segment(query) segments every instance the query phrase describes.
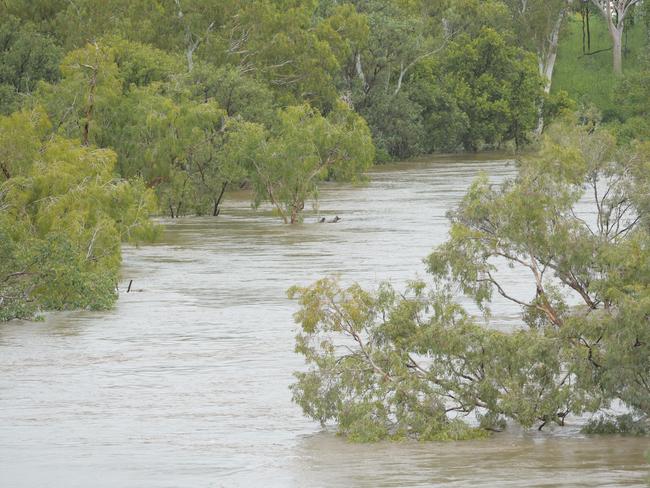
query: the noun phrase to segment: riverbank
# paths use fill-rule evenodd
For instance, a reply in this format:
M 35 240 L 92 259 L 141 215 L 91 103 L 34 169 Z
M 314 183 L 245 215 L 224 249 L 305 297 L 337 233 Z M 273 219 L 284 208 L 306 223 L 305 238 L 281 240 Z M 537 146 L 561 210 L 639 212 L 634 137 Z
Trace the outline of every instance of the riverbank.
M 612 62 L 611 39 L 605 23 L 598 12 L 592 12 L 590 16 L 591 38 L 591 50 L 587 50 L 587 54 L 583 53 L 582 42 L 582 21 L 579 14 L 571 15 L 560 38 L 557 61 L 554 71 L 552 89 L 554 93 L 563 90 L 579 104 L 592 104 L 602 112 L 605 121 L 616 118 L 618 102 L 615 88 L 618 81 L 612 70 Z M 641 59 L 645 54 L 645 29 L 638 20 L 636 25 L 626 22 L 624 41 L 624 74 L 633 74 L 643 66 Z

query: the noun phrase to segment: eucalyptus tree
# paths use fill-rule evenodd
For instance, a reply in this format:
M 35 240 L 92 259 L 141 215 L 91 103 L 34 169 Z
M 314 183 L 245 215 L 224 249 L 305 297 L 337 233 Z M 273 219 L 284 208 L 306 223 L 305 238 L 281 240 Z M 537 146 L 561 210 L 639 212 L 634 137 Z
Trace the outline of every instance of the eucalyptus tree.
M 343 62 L 349 50 L 347 37 L 357 35 L 356 31 L 364 27 L 354 10 L 345 5 L 336 7 L 324 17 L 317 15 L 318 2 L 312 1 L 307 2 L 257 0 L 244 4 L 238 4 L 235 14 L 225 23 L 221 31 L 228 35 L 216 40 L 225 50 L 227 63 L 238 66 L 242 73 L 255 76 L 269 84 L 279 96 L 284 105 L 307 102 L 325 111 L 334 105 L 338 97 L 336 83 Z
M 573 0 L 506 0 L 513 15 L 513 27 L 522 46 L 536 53 L 539 67 L 540 74 L 545 80 L 545 93 L 550 92 L 554 68 L 556 60 L 561 30 Z
M 445 35 L 443 28 L 443 20 L 439 6 L 432 2 L 388 2 L 374 0 L 369 2 L 354 2 L 357 10 L 363 17 L 366 27 L 350 40 L 350 51 L 343 69 L 342 89 L 357 111 L 369 122 L 376 145 L 383 159 L 394 157 L 408 157 L 423 150 L 421 142 L 424 138 L 420 116 L 422 109 L 410 96 L 410 77 L 419 63 L 431 58 L 445 48 Z
M 228 117 L 239 117 L 245 120 L 267 124 L 272 120 L 274 113 L 274 94 L 270 87 L 261 81 L 244 74 L 239 66 L 228 65 L 216 67 L 207 63 L 197 63 L 192 73 L 183 78 L 183 83 L 189 92 L 189 97 L 194 100 L 203 102 L 214 101 L 225 110 Z
M 51 134 L 51 126 L 44 111 L 39 107 L 0 118 L 0 158 L 11 161 L 9 177 L 0 183 L 0 319 L 29 318 L 41 310 L 86 308 L 97 309 L 110 307 L 115 302 L 120 259 L 120 243 L 154 237 L 155 230 L 149 219 L 155 208 L 155 195 L 139 180 L 126 181 L 113 176 L 116 156 L 113 151 L 81 144 L 77 141 Z
M 246 140 L 248 124 L 237 118 L 229 118 L 226 111 L 213 101 L 204 103 L 187 103 L 182 106 L 181 115 L 176 123 L 180 151 L 177 157 L 176 172 L 182 171 L 193 187 L 194 201 L 188 201 L 196 213 L 205 213 L 207 207 L 213 217 L 220 214 L 220 205 L 229 186 L 245 183 L 250 177 L 244 161 L 242 151 L 250 147 L 250 142 Z
M 288 107 L 278 113 L 277 120 L 266 136 L 263 129 L 248 125 L 251 140 L 258 141 L 247 160 L 251 180 L 255 194 L 255 206 L 269 200 L 285 223 L 297 223 L 308 199 L 317 197 L 318 182 L 328 179 L 343 181 L 359 180 L 374 161 L 374 150 L 371 137 L 365 121 L 341 102 L 327 117 L 323 117 L 318 110 L 306 105 Z
M 35 90 L 37 83 L 41 80 L 56 82 L 60 76 L 59 63 L 63 51 L 56 45 L 52 39 L 38 32 L 33 26 L 22 21 L 16 17 L 9 15 L 0 20 L 0 113 L 7 114 L 21 106 L 21 99 Z
M 504 36 L 490 28 L 484 28 L 471 39 L 467 35 L 460 36 L 452 43 L 437 67 L 441 93 L 433 99 L 433 107 L 429 119 L 434 137 L 447 145 L 442 148 L 454 149 L 461 147 L 467 150 L 477 150 L 483 147 L 493 147 L 513 139 L 518 147 L 526 141 L 528 135 L 536 126 L 543 93 L 543 82 L 537 71 L 534 55 L 520 48 L 508 44 Z
M 540 74 L 544 81 L 544 91 L 546 95 L 542 105 L 553 105 L 560 101 L 556 94 L 552 99 L 550 94 L 561 32 L 574 0 L 507 0 L 513 19 L 512 25 L 517 39 L 521 46 L 536 54 Z M 549 107 L 540 106 L 538 124 L 536 130 L 536 135 L 540 135 L 545 126 L 544 115 L 549 113 Z
M 604 16 L 612 42 L 613 56 L 613 70 L 616 75 L 622 75 L 623 71 L 623 59 L 622 45 L 625 22 L 633 7 L 639 4 L 641 0 L 591 0 Z
M 110 47 L 100 43 L 93 43 L 68 53 L 61 63 L 62 82 L 55 84 L 41 84 L 37 95 L 47 109 L 56 131 L 64 136 L 80 139 L 84 145 L 94 144 L 101 135 L 102 127 L 101 122 L 118 102 L 122 91 L 122 83 L 119 76 L 119 71 Z
M 297 381 L 292 388 L 294 399 L 307 415 L 322 423 L 335 422 L 340 432 L 356 440 L 411 437 L 423 440 L 479 437 L 504 428 L 509 419 L 526 428 L 565 423 L 568 414 L 604 413 L 615 400 L 624 403 L 633 417 L 647 422 L 650 415 L 650 313 L 650 236 L 648 229 L 650 156 L 642 145 L 622 151 L 610 133 L 584 126 L 574 130 L 568 125 L 550 130 L 541 153 L 520 162 L 518 177 L 495 186 L 483 175 L 471 187 L 456 210 L 451 213 L 450 239 L 425 259 L 433 284 L 414 280 L 402 294 L 386 283 L 371 293 L 356 285 L 345 287 L 336 280 L 326 278 L 310 286 L 293 288 L 289 293 L 302 304 L 295 318 L 301 326 L 295 349 L 307 359 L 308 371 L 296 373 Z M 521 308 L 522 326 L 509 332 L 481 325 L 452 298 L 459 292 L 466 294 L 489 316 L 491 299 L 496 293 Z M 527 285 L 513 289 L 499 272 L 506 265 L 517 268 Z M 578 210 L 587 200 L 592 204 L 593 219 Z M 476 423 L 462 420 L 472 415 Z

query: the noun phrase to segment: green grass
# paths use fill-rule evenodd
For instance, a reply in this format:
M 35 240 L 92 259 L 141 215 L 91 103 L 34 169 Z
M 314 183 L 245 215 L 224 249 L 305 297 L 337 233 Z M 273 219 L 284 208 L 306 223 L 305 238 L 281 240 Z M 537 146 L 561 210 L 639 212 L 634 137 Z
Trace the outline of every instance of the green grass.
M 614 100 L 614 91 L 617 81 L 612 69 L 611 40 L 604 20 L 594 12 L 590 17 L 591 33 L 591 52 L 606 50 L 592 55 L 583 55 L 582 46 L 582 18 L 577 14 L 571 17 L 561 36 L 557 62 L 555 67 L 552 91 L 566 90 L 577 103 L 592 103 L 601 110 L 604 120 L 616 118 L 616 104 Z M 626 25 L 627 49 L 624 53 L 623 68 L 625 75 L 640 70 L 641 64 L 640 56 L 645 52 L 645 27 L 639 20 L 635 26 Z

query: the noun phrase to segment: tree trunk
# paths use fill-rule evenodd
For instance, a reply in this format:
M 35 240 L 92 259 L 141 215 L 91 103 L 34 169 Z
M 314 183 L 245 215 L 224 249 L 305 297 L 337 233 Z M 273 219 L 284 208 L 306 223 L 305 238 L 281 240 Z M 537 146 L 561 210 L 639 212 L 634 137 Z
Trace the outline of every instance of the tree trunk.
M 89 82 L 90 87 L 88 99 L 88 104 L 86 108 L 85 115 L 85 119 L 83 128 L 82 143 L 83 146 L 89 146 L 89 133 L 90 125 L 93 115 L 95 99 L 95 94 L 97 82 L 98 66 L 84 66 L 92 69 L 92 74 L 91 78 Z
M 303 210 L 305 205 L 303 200 L 302 202 L 295 202 L 291 205 L 290 224 L 296 224 L 299 220 L 299 213 Z
M 612 38 L 613 46 L 613 70 L 616 76 L 620 76 L 623 74 L 622 59 L 622 39 L 623 27 L 622 23 L 618 29 L 615 25 L 610 25 L 610 33 Z
M 272 204 L 273 204 L 280 214 L 282 218 L 284 223 L 286 224 L 290 223 L 289 219 L 287 217 L 286 213 L 282 208 L 281 204 L 275 199 L 274 192 L 272 186 L 269 184 L 267 184 L 267 193 Z
M 220 211 L 219 206 L 221 202 L 228 184 L 229 183 L 224 183 L 222 187 L 221 191 L 217 199 L 214 200 L 213 216 L 215 217 L 219 215 Z
M 365 75 L 363 71 L 361 60 L 361 54 L 358 52 L 355 57 L 355 68 L 357 75 L 361 82 L 364 93 L 368 93 L 369 87 Z
M 0 168 L 2 171 L 7 180 L 11 178 L 11 175 L 7 167 L 4 163 L 0 163 Z
M 549 42 L 546 51 L 542 53 L 538 53 L 538 58 L 540 73 L 544 80 L 544 93 L 549 94 L 551 90 L 554 67 L 556 62 L 559 43 L 559 35 L 566 12 L 563 8 L 559 14 L 553 29 L 548 40 Z M 538 124 L 535 133 L 537 136 L 541 135 L 544 127 L 543 112 L 543 107 L 540 107 L 538 119 Z
M 592 3 L 600 9 L 605 18 L 612 41 L 613 59 L 613 71 L 616 76 L 620 76 L 623 74 L 622 43 L 626 16 L 634 6 L 639 4 L 641 0 L 592 0 Z
M 590 20 L 590 12 L 588 4 L 586 7 L 586 19 L 587 39 L 587 52 L 591 52 L 591 41 Z
M 545 80 L 545 93 L 550 93 L 554 68 L 556 62 L 559 43 L 559 36 L 565 14 L 564 8 L 559 15 L 549 39 L 549 44 L 544 63 L 544 71 L 542 74 Z
M 540 74 L 543 77 L 545 84 L 544 90 L 546 94 L 550 93 L 554 68 L 556 62 L 559 43 L 559 36 L 563 21 L 567 11 L 563 8 L 559 13 L 553 28 L 547 40 L 548 44 L 544 46 L 544 48 L 538 50 L 538 63 Z

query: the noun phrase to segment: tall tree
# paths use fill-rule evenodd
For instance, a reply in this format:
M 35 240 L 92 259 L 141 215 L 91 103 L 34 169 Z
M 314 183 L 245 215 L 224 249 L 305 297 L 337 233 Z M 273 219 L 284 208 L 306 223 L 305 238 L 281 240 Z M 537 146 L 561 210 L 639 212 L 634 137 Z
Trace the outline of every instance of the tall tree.
M 11 15 L 4 17 L 0 14 L 0 67 L 0 113 L 9 113 L 20 105 L 21 98 L 33 91 L 40 80 L 53 82 L 59 79 L 59 63 L 62 52 L 59 47 L 48 37 L 39 33 L 34 27 Z
M 537 71 L 535 59 L 532 53 L 508 44 L 503 36 L 491 28 L 484 28 L 471 39 L 467 36 L 461 36 L 451 44 L 441 63 L 440 81 L 443 88 L 436 113 L 432 116 L 434 129 L 439 137 L 465 149 L 475 151 L 484 147 L 497 146 L 505 141 L 514 140 L 517 146 L 525 142 L 528 134 L 536 125 L 543 92 L 542 80 Z M 449 99 L 452 110 L 445 110 L 445 98 Z
M 625 21 L 632 8 L 636 5 L 640 3 L 640 0 L 592 0 L 592 2 L 602 13 L 607 23 L 610 36 L 612 40 L 613 56 L 613 70 L 616 75 L 622 75 L 623 71 L 622 48 L 623 34 L 625 25 Z
M 540 74 L 545 80 L 545 92 L 550 93 L 552 78 L 558 49 L 560 32 L 570 4 L 573 0 L 507 0 L 513 14 L 514 20 L 513 25 L 520 43 L 525 47 L 536 53 Z

